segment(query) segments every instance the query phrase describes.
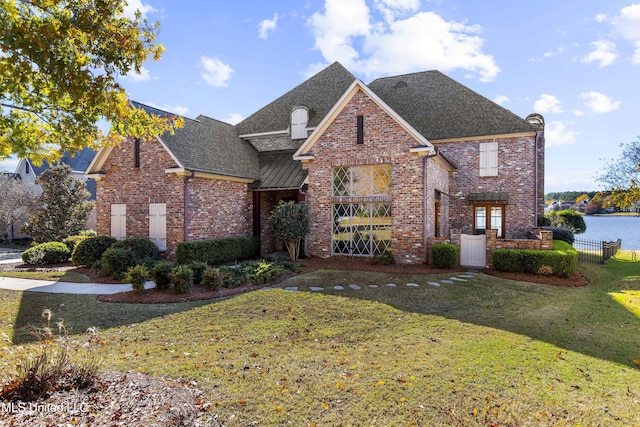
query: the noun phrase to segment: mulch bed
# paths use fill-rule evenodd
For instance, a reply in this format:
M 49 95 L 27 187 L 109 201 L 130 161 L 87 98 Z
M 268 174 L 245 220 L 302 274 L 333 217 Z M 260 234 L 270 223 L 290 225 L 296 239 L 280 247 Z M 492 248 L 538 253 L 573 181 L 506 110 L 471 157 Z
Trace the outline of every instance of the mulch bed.
M 124 303 L 147 303 L 151 304 L 180 302 L 223 298 L 259 289 L 270 284 L 249 285 L 236 288 L 212 290 L 201 286 L 194 286 L 188 294 L 177 294 L 171 290 L 148 289 L 140 293 L 132 291 L 98 296 L 99 301 L 103 302 Z M 404 265 L 406 264 L 375 265 L 368 259 L 344 257 L 320 258 L 311 257 L 299 261 L 303 265 L 302 274 L 322 269 L 335 270 L 368 271 L 396 274 L 434 274 L 451 273 L 466 271 L 463 267 L 452 270 L 441 270 L 428 265 L 420 264 Z M 571 278 L 562 278 L 550 276 L 500 272 L 492 269 L 485 269 L 481 272 L 500 278 L 558 286 L 571 287 L 585 286 L 589 283 L 586 278 L 577 270 Z M 124 283 L 108 277 L 101 276 L 89 268 L 78 268 L 68 264 L 59 264 L 36 268 L 41 271 L 63 270 L 85 274 L 95 283 L 107 284 L 112 283 Z M 0 271 L 27 271 L 35 268 L 22 264 L 0 264 Z M 292 275 L 288 273 L 279 278 L 278 282 Z

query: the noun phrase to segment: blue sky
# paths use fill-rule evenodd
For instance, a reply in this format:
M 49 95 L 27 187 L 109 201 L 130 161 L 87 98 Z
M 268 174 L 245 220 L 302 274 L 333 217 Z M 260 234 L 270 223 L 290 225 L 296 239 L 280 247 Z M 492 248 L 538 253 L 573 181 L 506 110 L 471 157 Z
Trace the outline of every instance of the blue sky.
M 168 49 L 159 62 L 147 61 L 141 73 L 121 79 L 132 99 L 190 117 L 202 114 L 234 124 L 336 60 L 367 84 L 377 77 L 437 69 L 522 117 L 534 112 L 543 114 L 547 124 L 545 191 L 603 189 L 594 179 L 604 160 L 619 157 L 621 144 L 635 140 L 640 132 L 640 2 L 610 0 L 605 2 L 571 0 L 526 2 L 522 1 L 421 0 L 292 0 L 231 2 L 212 0 L 129 0 L 130 12 L 137 8 L 151 21 L 160 21 L 159 41 Z M 0 168 L 11 169 L 15 161 L 0 163 Z

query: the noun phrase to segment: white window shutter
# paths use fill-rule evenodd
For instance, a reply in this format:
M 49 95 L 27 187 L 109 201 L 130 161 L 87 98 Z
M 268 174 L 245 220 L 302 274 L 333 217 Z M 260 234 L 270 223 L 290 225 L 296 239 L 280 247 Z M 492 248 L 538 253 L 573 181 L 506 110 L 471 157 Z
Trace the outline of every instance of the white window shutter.
M 300 108 L 295 110 L 291 114 L 291 139 L 307 139 L 307 131 L 306 129 L 308 121 L 308 110 Z
M 166 250 L 166 203 L 151 203 L 149 206 L 149 237 L 151 241 L 155 243 L 161 251 Z
M 126 238 L 126 204 L 111 204 L 111 236 L 119 240 Z
M 479 176 L 498 176 L 498 142 L 490 142 L 488 143 L 481 143 L 479 149 L 480 147 L 480 161 Z

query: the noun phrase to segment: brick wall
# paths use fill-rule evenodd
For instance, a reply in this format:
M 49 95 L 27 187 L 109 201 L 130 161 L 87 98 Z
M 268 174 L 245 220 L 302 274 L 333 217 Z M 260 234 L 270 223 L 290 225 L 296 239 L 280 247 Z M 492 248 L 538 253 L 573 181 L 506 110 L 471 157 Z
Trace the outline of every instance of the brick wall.
M 113 149 L 102 170 L 106 174 L 106 178 L 97 182 L 97 232 L 101 235 L 111 235 L 111 204 L 117 203 L 126 204 L 127 208 L 126 233 L 128 237 L 149 237 L 149 203 L 166 203 L 167 248 L 166 253 L 169 258 L 173 257 L 177 243 L 184 241 L 185 231 L 184 205 L 185 180 L 189 195 L 189 225 L 188 236 L 189 240 L 251 235 L 251 198 L 244 183 L 210 179 L 185 177 L 166 173 L 165 169 L 177 166 L 174 160 L 157 140 L 140 143 L 140 168 L 134 168 L 134 143 L 132 138 Z
M 538 213 L 540 213 L 540 203 L 544 196 L 542 184 L 544 178 L 543 158 L 543 150 L 536 150 L 535 137 L 532 136 L 437 143 L 438 150 L 457 168 L 452 175 L 450 190 L 449 215 L 451 228 L 461 229 L 464 234 L 473 234 L 473 215 L 472 204 L 466 199 L 470 193 L 485 192 L 509 192 L 509 200 L 505 207 L 505 238 L 525 238 L 530 230 L 537 225 L 535 190 L 535 160 L 537 154 L 539 162 L 539 176 Z M 484 142 L 498 142 L 498 177 L 479 177 L 479 144 Z
M 188 231 L 188 240 L 200 240 L 244 236 L 252 235 L 252 206 L 251 195 L 247 190 L 247 183 L 216 179 L 195 178 L 189 180 L 187 189 L 189 198 Z
M 415 263 L 424 261 L 423 224 L 423 180 L 422 157 L 409 152 L 410 148 L 416 145 L 415 139 L 362 92 L 357 92 L 314 145 L 310 153 L 315 156 L 315 160 L 302 165 L 309 172 L 307 198 L 311 220 L 311 231 L 306 241 L 308 255 L 325 257 L 331 255 L 332 235 L 332 168 L 335 166 L 390 163 L 392 167 L 392 248 L 397 263 Z M 437 172 L 440 167 L 434 163 L 429 172 L 434 176 L 434 180 L 428 182 L 429 193 L 433 194 L 435 188 L 443 184 L 445 173 Z M 357 115 L 364 115 L 364 143 L 360 145 L 356 144 Z M 433 207 L 434 200 L 428 199 L 428 206 Z M 429 223 L 434 221 L 430 216 Z
M 126 204 L 127 214 L 126 232 L 128 237 L 149 237 L 148 203 L 166 203 L 167 213 L 167 253 L 172 254 L 175 249 L 175 244 L 184 238 L 184 223 L 183 208 L 184 194 L 183 177 L 165 174 L 165 169 L 178 166 L 158 141 L 140 142 L 140 168 L 134 168 L 134 139 L 128 139 L 119 146 L 114 148 L 101 170 L 106 173 L 106 178 L 96 182 L 97 200 L 97 231 L 99 235 L 111 235 L 111 222 L 110 218 L 111 204 L 118 203 Z

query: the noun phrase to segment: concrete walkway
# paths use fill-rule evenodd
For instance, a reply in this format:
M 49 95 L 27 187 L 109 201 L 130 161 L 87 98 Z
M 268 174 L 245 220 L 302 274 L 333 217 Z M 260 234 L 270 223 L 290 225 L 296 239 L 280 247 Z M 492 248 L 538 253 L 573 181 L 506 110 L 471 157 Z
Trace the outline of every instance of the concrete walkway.
M 36 280 L 20 278 L 4 277 L 0 277 L 0 289 L 49 293 L 86 294 L 96 295 L 111 294 L 133 290 L 131 284 L 107 284 L 85 283 L 78 283 L 44 280 Z M 4 248 L 0 248 L 0 264 L 13 263 L 22 262 L 20 251 L 13 250 Z M 146 289 L 155 287 L 154 282 L 147 282 L 145 286 Z
M 44 280 L 37 280 L 7 277 L 0 277 L 0 289 L 4 289 L 16 291 L 25 291 L 49 293 L 88 294 L 96 295 L 111 294 L 133 290 L 131 284 L 107 284 L 85 283 L 77 283 L 56 281 Z M 154 282 L 147 282 L 145 286 L 146 289 L 155 287 Z

